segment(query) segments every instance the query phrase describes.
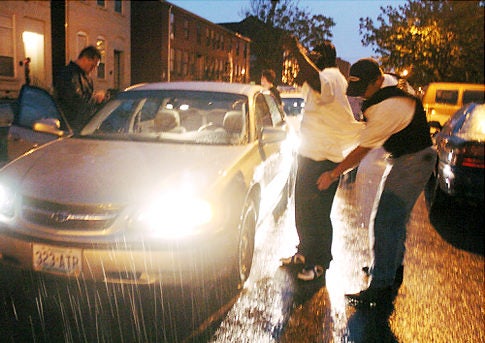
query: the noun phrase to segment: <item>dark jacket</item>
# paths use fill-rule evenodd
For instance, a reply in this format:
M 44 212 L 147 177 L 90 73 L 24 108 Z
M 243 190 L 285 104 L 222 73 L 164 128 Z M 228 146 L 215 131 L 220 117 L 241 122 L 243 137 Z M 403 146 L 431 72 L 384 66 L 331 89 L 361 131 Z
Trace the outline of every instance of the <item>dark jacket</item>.
M 93 83 L 91 78 L 75 63 L 72 60 L 68 65 L 62 68 L 58 74 L 56 79 L 55 86 L 56 95 L 58 102 L 74 132 L 79 132 L 91 117 L 97 108 L 97 104 L 93 96 Z

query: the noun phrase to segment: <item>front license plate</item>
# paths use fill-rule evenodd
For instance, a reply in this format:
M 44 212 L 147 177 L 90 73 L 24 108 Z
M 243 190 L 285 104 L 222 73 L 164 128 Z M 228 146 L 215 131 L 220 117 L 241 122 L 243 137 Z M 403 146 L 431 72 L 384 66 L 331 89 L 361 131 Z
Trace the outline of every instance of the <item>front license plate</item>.
M 82 268 L 82 249 L 77 249 L 69 248 L 38 244 L 33 244 L 33 266 L 34 270 L 67 275 L 79 275 Z

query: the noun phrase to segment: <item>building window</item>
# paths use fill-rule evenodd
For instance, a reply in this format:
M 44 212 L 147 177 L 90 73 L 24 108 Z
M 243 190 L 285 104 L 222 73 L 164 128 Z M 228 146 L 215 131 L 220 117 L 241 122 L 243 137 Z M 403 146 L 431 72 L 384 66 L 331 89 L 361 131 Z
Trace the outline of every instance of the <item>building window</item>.
M 186 51 L 184 51 L 183 54 L 183 59 L 182 72 L 183 76 L 187 76 L 189 73 L 189 53 Z
M 105 7 L 105 0 L 97 0 L 97 5 L 101 7 Z
M 186 19 L 184 19 L 184 37 L 187 41 L 189 38 L 189 21 Z
M 206 46 L 210 46 L 210 32 L 209 28 L 206 28 Z
M 97 77 L 100 79 L 105 79 L 106 77 L 106 49 L 105 40 L 100 38 L 98 38 L 96 44 L 97 49 L 100 51 L 101 55 L 101 59 L 97 69 Z
M 175 58 L 175 50 L 172 48 L 171 47 L 170 54 L 170 72 L 173 73 L 174 71 L 174 66 L 175 62 L 174 64 Z
M 175 54 L 176 52 L 175 59 L 175 66 L 177 76 L 182 74 L 182 51 L 178 49 L 176 49 Z
M 115 12 L 120 13 L 122 13 L 122 1 L 120 0 L 115 0 L 114 3 L 114 8 Z
M 87 37 L 86 33 L 82 32 L 78 32 L 76 37 L 77 51 L 76 55 L 77 57 L 84 47 L 85 48 L 87 45 Z
M 4 76 L 7 77 L 14 77 L 14 53 L 13 30 L 13 22 L 11 17 L 0 16 L 0 40 L 3 44 L 0 44 L 0 77 Z
M 175 20 L 174 13 L 172 12 L 170 12 L 170 39 L 172 39 L 174 38 L 176 33 Z
M 196 30 L 196 39 L 198 44 L 201 44 L 202 37 L 200 36 L 202 36 L 202 32 L 200 31 L 202 31 L 201 24 L 199 23 L 197 23 Z

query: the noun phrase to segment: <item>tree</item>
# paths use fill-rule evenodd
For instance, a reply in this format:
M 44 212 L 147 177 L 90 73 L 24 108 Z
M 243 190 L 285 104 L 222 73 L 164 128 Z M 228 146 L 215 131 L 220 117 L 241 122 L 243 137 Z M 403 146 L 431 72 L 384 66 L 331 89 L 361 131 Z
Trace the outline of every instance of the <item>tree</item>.
M 315 46 L 325 40 L 329 40 L 333 37 L 331 29 L 335 24 L 333 19 L 320 14 L 312 15 L 306 10 L 298 7 L 299 0 L 250 0 L 250 10 L 246 10 L 245 16 L 254 16 L 264 23 L 274 28 L 280 29 L 288 33 L 294 34 L 298 37 L 301 44 L 306 48 L 310 50 Z
M 362 42 L 365 46 L 372 46 L 375 53 L 380 56 L 382 66 L 392 71 L 399 72 L 405 70 L 411 71 L 409 81 L 416 85 L 424 85 L 434 81 L 484 83 L 484 1 L 431 1 L 409 0 L 406 4 L 395 8 L 391 6 L 381 7 L 382 13 L 376 18 L 379 25 L 375 25 L 371 18 L 360 18 L 360 34 L 363 35 Z
M 258 32 L 251 33 L 250 36 L 252 40 L 251 52 L 257 58 L 257 62 L 251 70 L 253 81 L 259 81 L 259 76 L 262 69 L 273 69 L 279 77 L 281 74 L 285 50 L 284 43 L 290 35 L 295 35 L 304 47 L 310 51 L 320 42 L 332 39 L 331 27 L 335 26 L 333 19 L 324 16 L 320 14 L 316 15 L 312 15 L 306 10 L 298 8 L 299 1 L 289 0 L 250 0 L 250 8 L 246 10 L 244 14 L 246 18 L 252 18 L 261 24 L 254 23 L 253 27 Z

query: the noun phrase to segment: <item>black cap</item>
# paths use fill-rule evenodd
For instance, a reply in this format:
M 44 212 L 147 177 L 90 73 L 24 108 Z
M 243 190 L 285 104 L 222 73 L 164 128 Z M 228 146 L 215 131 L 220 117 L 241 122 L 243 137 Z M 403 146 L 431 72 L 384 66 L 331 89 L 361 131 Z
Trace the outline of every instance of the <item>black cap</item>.
M 367 58 L 359 60 L 351 66 L 348 81 L 348 87 L 346 93 L 349 96 L 362 96 L 365 92 L 369 84 L 377 79 L 382 73 L 381 69 L 376 61 L 370 58 Z

